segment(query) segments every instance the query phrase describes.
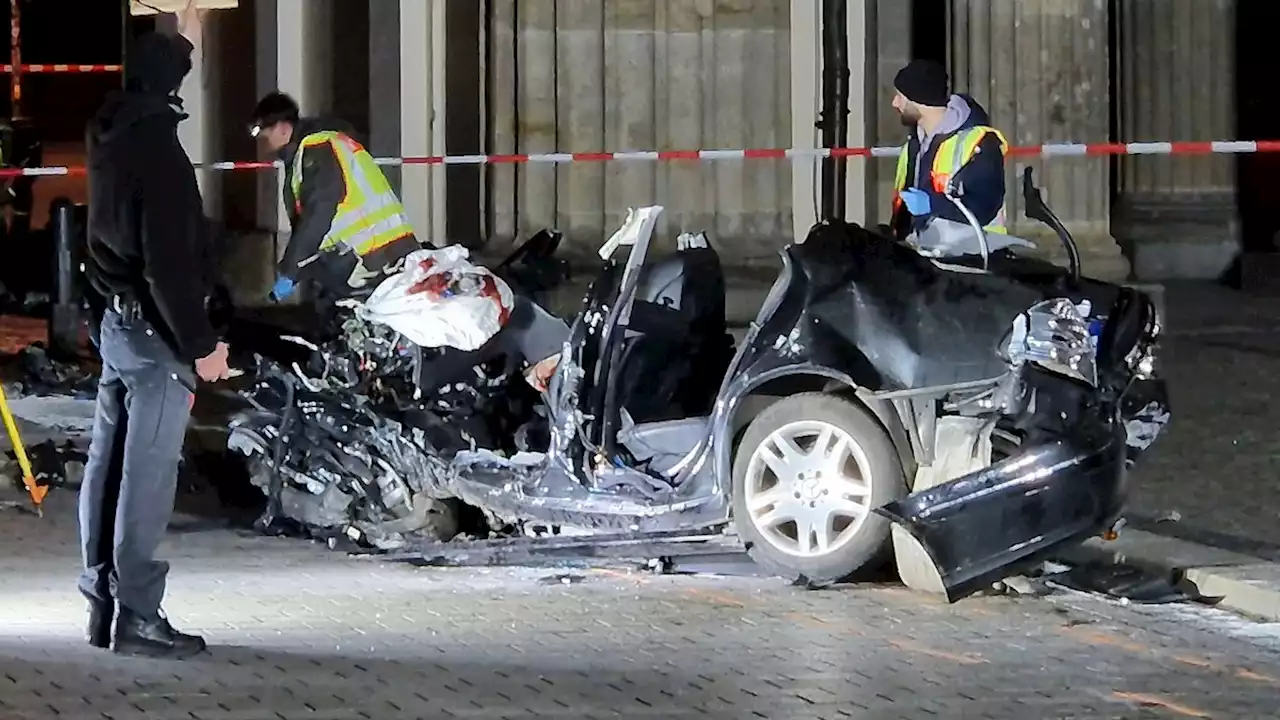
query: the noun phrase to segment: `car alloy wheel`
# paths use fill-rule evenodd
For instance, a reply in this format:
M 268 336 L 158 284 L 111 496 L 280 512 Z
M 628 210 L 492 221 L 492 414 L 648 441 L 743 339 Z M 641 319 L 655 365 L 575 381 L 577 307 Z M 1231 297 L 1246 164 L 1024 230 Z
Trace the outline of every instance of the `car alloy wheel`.
M 800 557 L 818 557 L 839 550 L 855 537 L 871 512 L 870 462 L 863 448 L 843 429 L 822 420 L 803 420 L 784 425 L 771 433 L 755 448 L 746 471 L 744 500 L 751 522 L 767 542 L 781 552 Z

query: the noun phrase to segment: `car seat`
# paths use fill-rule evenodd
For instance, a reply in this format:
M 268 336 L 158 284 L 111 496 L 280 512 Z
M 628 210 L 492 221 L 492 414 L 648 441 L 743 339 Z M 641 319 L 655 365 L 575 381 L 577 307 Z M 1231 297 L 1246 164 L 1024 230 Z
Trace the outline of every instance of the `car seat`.
M 708 246 L 681 250 L 649 266 L 643 272 L 632 309 L 629 326 L 615 378 L 618 405 L 637 424 L 706 415 L 714 403 L 719 386 L 732 355 L 732 340 L 726 329 L 725 281 L 718 254 Z

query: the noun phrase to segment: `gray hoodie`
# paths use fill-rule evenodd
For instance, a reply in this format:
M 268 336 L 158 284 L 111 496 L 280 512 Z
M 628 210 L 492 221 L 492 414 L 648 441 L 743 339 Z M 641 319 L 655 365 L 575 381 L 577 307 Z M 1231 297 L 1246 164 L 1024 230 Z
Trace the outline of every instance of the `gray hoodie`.
M 926 168 L 922 161 L 925 155 L 930 149 L 935 138 L 948 135 L 962 128 L 969 120 L 972 114 L 972 108 L 969 102 L 962 96 L 954 94 L 950 97 L 943 119 L 932 134 L 926 132 L 923 127 L 917 125 L 916 132 L 920 141 L 919 150 L 915 159 L 916 182 L 922 184 L 926 183 L 930 168 Z

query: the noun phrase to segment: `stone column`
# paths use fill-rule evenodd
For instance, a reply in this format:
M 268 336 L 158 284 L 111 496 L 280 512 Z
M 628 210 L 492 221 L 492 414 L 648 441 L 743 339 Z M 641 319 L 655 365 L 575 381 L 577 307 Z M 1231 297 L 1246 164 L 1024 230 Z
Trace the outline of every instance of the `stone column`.
M 443 19 L 447 41 L 437 76 L 442 92 L 437 97 L 448 97 L 447 117 L 440 106 L 435 111 L 444 124 L 444 147 L 448 155 L 481 155 L 487 152 L 485 112 L 486 46 L 484 39 L 486 13 L 484 4 L 471 0 L 445 0 Z M 450 166 L 443 171 L 446 196 L 443 212 L 446 218 L 446 235 L 450 242 L 461 243 L 472 249 L 480 248 L 488 236 L 488 226 L 482 220 L 485 204 L 485 168 L 475 164 Z
M 821 148 L 822 131 L 814 127 L 822 113 L 823 23 L 820 0 L 791 0 L 791 60 L 792 148 Z M 871 136 L 868 115 L 874 108 L 867 96 L 868 83 L 858 81 L 867 77 L 868 59 L 874 57 L 875 43 L 867 29 L 875 27 L 876 0 L 849 0 L 848 5 L 848 53 L 850 74 L 849 111 L 847 118 L 849 147 L 867 146 Z M 793 238 L 801 242 L 818 219 L 821 185 L 821 161 L 814 159 L 794 160 L 792 176 Z M 868 222 L 868 159 L 851 157 L 847 162 L 846 220 L 862 224 Z
M 369 53 L 369 77 L 368 82 L 370 121 L 369 151 L 376 157 L 399 157 L 401 153 L 401 117 L 400 96 L 401 78 L 400 55 L 400 0 L 370 0 L 369 13 L 370 36 Z M 400 167 L 383 166 L 383 170 L 395 190 L 400 193 Z
M 898 71 L 911 61 L 912 3 L 901 0 L 876 0 L 874 9 L 875 19 L 871 25 L 876 31 L 867 34 L 868 56 L 874 59 L 874 65 L 868 65 L 868 85 L 866 97 L 868 137 L 866 144 L 885 147 L 899 146 L 906 141 L 907 132 L 891 105 L 893 94 L 893 80 Z M 880 158 L 871 162 L 868 173 L 868 223 L 889 223 L 894 193 L 893 183 L 896 166 L 894 158 Z
M 1134 142 L 1231 140 L 1235 135 L 1235 0 L 1122 0 L 1120 7 L 1120 123 L 1123 140 Z M 1229 155 L 1137 156 L 1120 159 L 1120 201 L 1117 208 L 1116 233 L 1132 254 L 1136 274 L 1143 279 L 1199 278 L 1217 279 L 1231 266 L 1240 248 L 1239 218 L 1236 200 L 1236 158 Z
M 1107 142 L 1110 137 L 1110 111 L 1109 14 L 1106 0 L 950 0 L 951 74 L 957 91 L 969 93 L 990 112 L 993 125 L 1004 132 L 1012 146 L 1061 142 Z M 1062 257 L 1061 247 L 1046 227 L 1022 216 L 1021 169 L 1030 165 L 1050 205 L 1072 232 L 1082 252 L 1085 273 L 1098 278 L 1123 279 L 1129 275 L 1129 266 L 1112 237 L 1110 226 L 1111 188 L 1111 161 L 1104 157 L 1055 157 L 1047 159 L 1010 158 L 1007 164 L 1007 205 L 1012 233 L 1038 241 L 1051 256 Z
M 208 68 L 205 62 L 205 51 L 214 32 L 216 19 L 206 14 L 202 36 L 194 41 L 195 49 L 192 54 L 192 69 L 184 80 L 179 93 L 184 102 L 184 111 L 190 116 L 178 125 L 179 140 L 193 164 L 199 165 L 216 161 L 216 120 L 217 108 L 210 104 L 210 86 Z M 206 169 L 196 171 L 207 214 L 216 214 L 220 204 L 220 195 L 214 174 Z M 158 32 L 177 34 L 177 16 L 173 14 L 162 14 L 157 17 L 156 28 Z
M 254 0 L 256 93 L 259 98 L 277 88 L 278 46 L 278 18 L 277 0 Z M 257 228 L 271 232 L 287 226 L 287 219 L 283 215 L 278 174 L 264 171 L 256 173 L 258 181 L 257 196 Z M 258 159 L 267 160 L 271 158 L 262 157 Z
M 445 147 L 444 123 L 445 115 L 445 0 L 414 0 L 400 3 L 400 73 L 401 152 L 405 157 L 443 156 Z M 444 167 L 436 165 L 406 165 L 402 170 L 402 199 L 408 218 L 416 229 L 420 240 L 439 246 L 447 245 L 446 228 Z
M 330 0 L 275 0 L 274 44 L 275 66 L 274 78 L 264 92 L 277 89 L 290 95 L 298 102 L 303 115 L 318 115 L 327 113 L 331 108 L 333 63 Z M 279 187 L 283 174 L 281 170 L 276 180 L 276 221 L 273 226 L 286 233 L 289 227 L 288 215 L 280 200 Z M 282 252 L 284 245 L 283 238 L 279 244 Z

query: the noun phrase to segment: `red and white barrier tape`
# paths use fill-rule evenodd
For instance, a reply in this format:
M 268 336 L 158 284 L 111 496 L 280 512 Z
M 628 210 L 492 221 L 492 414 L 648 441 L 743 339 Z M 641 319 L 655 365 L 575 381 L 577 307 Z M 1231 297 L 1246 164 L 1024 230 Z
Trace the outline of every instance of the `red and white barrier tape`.
M 864 147 L 858 148 L 695 150 L 628 152 L 569 153 L 440 156 L 428 157 L 379 158 L 374 161 L 383 166 L 450 165 L 566 164 L 572 163 L 737 161 L 759 159 L 810 159 L 832 157 L 858 157 L 889 158 L 898 157 L 901 147 Z M 1280 140 L 1251 141 L 1104 143 L 1068 143 L 1009 147 L 1009 157 L 1069 157 L 1074 156 L 1251 154 L 1280 152 Z M 84 167 L 0 168 L 0 177 L 84 175 Z M 269 170 L 279 167 L 277 162 L 215 162 L 195 166 L 218 171 Z
M 66 64 L 65 64 L 24 64 L 20 66 L 22 74 L 39 73 L 49 74 L 118 73 L 123 69 L 121 65 Z M 14 68 L 13 64 L 5 64 L 0 67 L 3 73 L 12 73 Z

